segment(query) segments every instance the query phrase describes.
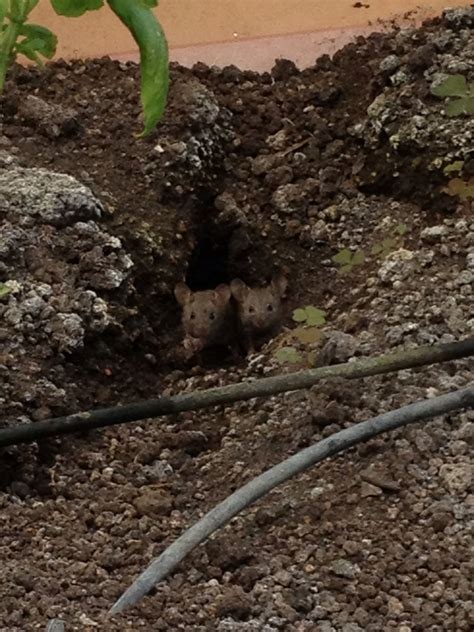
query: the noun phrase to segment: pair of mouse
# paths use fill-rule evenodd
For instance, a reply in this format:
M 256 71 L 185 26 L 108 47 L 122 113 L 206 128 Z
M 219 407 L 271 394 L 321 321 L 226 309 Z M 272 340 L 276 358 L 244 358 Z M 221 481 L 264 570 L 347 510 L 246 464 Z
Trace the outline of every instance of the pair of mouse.
M 185 336 L 183 344 L 188 356 L 191 357 L 210 347 L 223 346 L 230 348 L 233 353 L 240 351 L 246 354 L 254 351 L 278 333 L 282 325 L 282 299 L 286 296 L 287 280 L 284 274 L 280 272 L 274 275 L 270 283 L 263 287 L 250 287 L 239 279 L 232 280 L 230 285 L 222 284 L 214 289 L 194 292 L 183 282 L 177 284 L 174 291 L 175 296 L 182 309 L 182 320 Z

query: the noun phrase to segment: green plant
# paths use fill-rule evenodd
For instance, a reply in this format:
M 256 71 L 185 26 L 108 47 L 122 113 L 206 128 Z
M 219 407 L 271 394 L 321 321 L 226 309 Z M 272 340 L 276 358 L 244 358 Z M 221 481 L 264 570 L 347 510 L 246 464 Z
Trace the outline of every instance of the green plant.
M 37 4 L 39 0 L 0 0 L 0 19 L 1 23 L 0 38 L 0 90 L 3 90 L 7 69 L 19 53 L 41 65 L 42 63 L 41 56 L 48 59 L 52 58 L 56 50 L 57 38 L 49 29 L 33 24 L 26 24 L 29 14 Z
M 467 179 L 463 179 L 462 174 L 465 162 L 461 160 L 458 160 L 445 166 L 443 170 L 444 175 L 448 176 L 451 174 L 457 174 L 457 177 L 451 178 L 443 190 L 446 193 L 451 196 L 458 196 L 462 202 L 474 198 L 474 176 L 472 176 Z
M 386 238 L 380 243 L 376 243 L 371 249 L 371 254 L 375 256 L 379 256 L 380 258 L 384 259 L 394 250 L 402 245 L 400 238 L 406 233 L 408 229 L 407 225 L 403 223 L 399 223 L 393 228 L 392 232 L 392 236 Z
M 449 181 L 447 185 L 443 190 L 445 192 L 449 195 L 454 196 L 458 196 L 460 200 L 465 201 L 469 199 L 474 199 L 474 176 L 472 176 L 466 181 L 460 178 L 454 178 Z
M 140 136 L 144 136 L 150 133 L 163 115 L 167 97 L 169 78 L 168 48 L 165 36 L 151 9 L 158 5 L 158 0 L 106 0 L 111 9 L 130 31 L 140 49 L 141 87 L 141 97 L 144 121 L 144 128 Z M 7 71 L 19 53 L 40 65 L 44 64 L 42 58 L 51 59 L 55 54 L 58 38 L 48 29 L 42 26 L 28 23 L 29 15 L 40 0 L 0 0 L 0 93 L 3 89 Z M 105 0 L 50 0 L 53 8 L 58 15 L 70 17 L 78 17 L 89 11 L 97 10 L 104 6 Z
M 375 244 L 371 249 L 371 254 L 376 256 L 380 256 L 383 260 L 396 248 L 397 244 L 396 239 L 392 238 L 386 238 L 380 243 Z
M 7 295 L 11 293 L 11 289 L 7 284 L 0 282 L 0 300 L 7 296 Z
M 347 273 L 352 271 L 353 267 L 364 264 L 365 259 L 365 255 L 363 250 L 359 249 L 353 253 L 348 249 L 344 249 L 331 258 L 333 262 L 339 265 L 339 273 Z
M 464 161 L 456 161 L 454 162 L 449 164 L 444 167 L 443 170 L 444 175 L 449 175 L 449 174 L 454 172 L 458 173 L 461 172 L 464 166 Z
M 325 324 L 326 312 L 317 308 L 313 306 L 305 306 L 307 307 L 295 309 L 292 317 L 295 322 L 300 323 L 311 326 L 321 326 Z
M 302 344 L 312 344 L 319 341 L 321 334 L 319 327 L 323 326 L 326 321 L 326 312 L 313 306 L 305 306 L 307 307 L 295 309 L 292 317 L 294 322 L 298 323 L 300 326 L 293 330 L 293 334 Z
M 283 364 L 295 364 L 299 363 L 302 359 L 301 354 L 294 347 L 286 346 L 279 349 L 275 354 L 276 359 Z
M 447 116 L 454 117 L 463 114 L 467 114 L 474 115 L 474 83 L 468 83 L 465 77 L 459 73 L 455 75 L 450 75 L 436 86 L 431 87 L 432 94 L 441 98 L 449 98 L 445 109 Z
M 408 228 L 405 223 L 399 223 L 391 230 L 391 236 L 386 238 L 382 242 L 374 244 L 371 250 L 371 254 L 375 256 L 379 256 L 384 259 L 394 250 L 402 245 L 401 238 L 407 232 Z M 346 273 L 352 271 L 354 266 L 361 265 L 365 262 L 366 256 L 363 250 L 359 249 L 353 253 L 348 249 L 344 249 L 331 258 L 333 262 L 339 264 L 339 273 Z
M 404 223 L 400 223 L 396 225 L 393 232 L 398 235 L 400 236 L 404 236 L 408 229 L 408 226 Z
M 310 345 L 319 341 L 322 337 L 322 333 L 320 329 L 326 322 L 326 312 L 313 306 L 305 306 L 307 307 L 295 309 L 292 318 L 299 326 L 290 332 L 290 338 L 297 339 L 302 345 Z M 278 350 L 275 354 L 276 359 L 281 363 L 296 364 L 304 360 L 303 354 L 293 346 L 284 346 Z M 313 354 L 308 353 L 306 359 L 309 364 L 311 362 Z

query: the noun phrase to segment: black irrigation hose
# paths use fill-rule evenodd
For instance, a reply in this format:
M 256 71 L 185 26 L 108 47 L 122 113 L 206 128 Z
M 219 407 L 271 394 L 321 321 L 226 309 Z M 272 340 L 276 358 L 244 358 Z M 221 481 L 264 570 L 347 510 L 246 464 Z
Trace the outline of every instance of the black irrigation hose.
M 274 395 L 279 393 L 309 388 L 322 379 L 331 377 L 360 378 L 462 358 L 474 355 L 474 337 L 459 342 L 423 347 L 337 365 L 311 369 L 219 387 L 126 405 L 73 414 L 48 420 L 18 425 L 0 430 L 0 447 L 29 442 L 55 435 L 65 434 L 151 418 L 218 405 L 229 404 L 237 401 Z
M 148 566 L 111 608 L 110 614 L 117 614 L 136 603 L 149 592 L 154 585 L 165 578 L 192 550 L 218 529 L 225 525 L 236 515 L 277 486 L 297 474 L 328 457 L 333 456 L 358 444 L 380 434 L 408 424 L 464 408 L 474 408 L 474 386 L 462 390 L 411 404 L 378 416 L 340 431 L 321 441 L 303 450 L 266 471 L 230 495 L 185 532 Z

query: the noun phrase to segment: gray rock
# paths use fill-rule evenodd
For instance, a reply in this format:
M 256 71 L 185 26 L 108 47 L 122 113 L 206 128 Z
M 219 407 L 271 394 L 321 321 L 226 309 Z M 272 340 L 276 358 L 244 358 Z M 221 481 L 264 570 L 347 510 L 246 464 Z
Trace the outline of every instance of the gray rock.
M 274 193 L 272 197 L 272 203 L 277 211 L 284 214 L 291 214 L 304 209 L 306 205 L 306 201 L 300 186 L 299 184 L 293 184 L 280 185 Z
M 411 251 L 401 248 L 400 249 L 389 254 L 378 270 L 378 276 L 382 283 L 387 284 L 407 279 L 411 275 L 415 267 L 415 254 Z
M 337 330 L 327 331 L 324 336 L 325 340 L 324 345 L 318 358 L 318 365 L 323 366 L 331 364 L 347 362 L 349 358 L 353 357 L 358 346 L 358 341 L 354 336 Z
M 454 281 L 455 285 L 458 286 L 466 285 L 471 286 L 474 284 L 474 270 L 466 270 L 468 269 L 464 270 L 458 275 Z
M 82 319 L 78 314 L 71 314 L 57 313 L 51 320 L 49 324 L 45 327 L 45 331 L 51 334 L 51 340 L 60 351 L 71 350 L 81 348 L 83 341 L 85 332 Z
M 360 569 L 357 564 L 354 564 L 345 559 L 342 558 L 334 560 L 329 567 L 332 572 L 336 575 L 344 578 L 353 579 L 360 573 Z
M 9 360 L 9 369 L 4 391 L 12 408 L 25 405 L 35 420 L 50 416 L 51 406 L 64 406 L 65 390 L 57 387 L 62 381 L 60 355 L 82 349 L 87 335 L 103 332 L 115 319 L 113 315 L 115 307 L 113 291 L 119 289 L 124 299 L 131 290 L 125 283 L 134 265 L 118 238 L 107 233 L 97 222 L 102 216 L 102 205 L 89 189 L 70 176 L 39 169 L 13 168 L 0 170 L 0 205 L 3 221 L 0 233 L 0 270 L 10 291 L 0 302 L 0 312 L 3 329 L 2 351 Z M 70 384 L 68 397 L 74 392 L 75 386 Z M 123 316 L 127 317 L 127 310 L 122 309 Z M 108 294 L 99 296 L 106 289 Z
M 474 25 L 474 7 L 470 6 L 446 9 L 443 13 L 443 18 L 446 23 L 454 27 L 458 28 L 462 26 L 471 27 Z
M 18 166 L 19 162 L 17 157 L 14 156 L 4 149 L 0 149 L 0 168 L 10 168 L 13 166 Z
M 68 135 L 77 133 L 81 128 L 79 121 L 79 115 L 77 111 L 71 108 L 67 108 L 57 103 L 49 103 L 37 96 L 31 94 L 26 96 L 19 109 L 19 115 L 27 122 L 37 127 L 40 132 L 51 138 L 56 138 L 63 135 Z
M 6 170 L 0 170 L 0 208 L 7 210 L 7 218 L 11 219 L 16 214 L 18 226 L 31 225 L 31 219 L 47 224 L 58 226 L 70 225 L 76 222 L 100 218 L 104 210 L 102 204 L 94 196 L 89 188 L 83 185 L 70 175 L 56 173 L 42 168 L 33 168 L 29 169 L 18 167 Z
M 396 72 L 390 77 L 390 81 L 393 86 L 400 86 L 404 85 L 408 83 L 410 79 L 409 76 L 404 70 L 401 69 Z
M 428 227 L 421 231 L 421 239 L 430 243 L 434 243 L 442 241 L 449 233 L 449 228 L 444 225 L 438 225 L 434 226 Z
M 448 490 L 452 493 L 459 494 L 463 494 L 468 491 L 472 487 L 474 480 L 474 464 L 467 462 L 463 463 L 445 464 L 440 468 L 439 474 Z
M 400 67 L 401 63 L 400 57 L 394 54 L 390 54 L 381 61 L 379 67 L 382 72 L 387 72 L 392 73 Z

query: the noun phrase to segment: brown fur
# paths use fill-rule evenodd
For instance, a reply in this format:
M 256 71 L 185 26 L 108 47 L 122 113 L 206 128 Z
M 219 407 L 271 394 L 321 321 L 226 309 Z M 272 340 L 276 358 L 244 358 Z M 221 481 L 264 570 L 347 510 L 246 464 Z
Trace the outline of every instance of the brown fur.
M 231 292 L 228 285 L 222 284 L 213 290 L 192 292 L 185 283 L 177 283 L 174 292 L 175 296 L 182 309 L 182 322 L 185 334 L 184 345 L 190 356 L 206 348 L 220 345 L 227 346 L 232 344 L 235 339 L 235 316 L 231 301 Z
M 259 288 L 249 288 L 241 279 L 236 279 L 231 282 L 231 292 L 237 304 L 239 328 L 241 333 L 242 341 L 247 351 L 252 351 L 274 336 L 280 331 L 282 324 L 282 299 L 285 295 L 287 284 L 287 278 L 280 272 L 273 277 L 269 285 Z

